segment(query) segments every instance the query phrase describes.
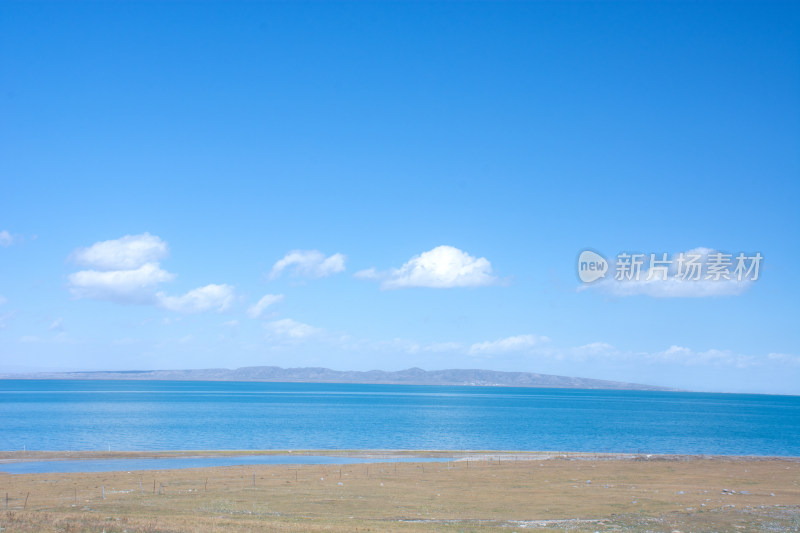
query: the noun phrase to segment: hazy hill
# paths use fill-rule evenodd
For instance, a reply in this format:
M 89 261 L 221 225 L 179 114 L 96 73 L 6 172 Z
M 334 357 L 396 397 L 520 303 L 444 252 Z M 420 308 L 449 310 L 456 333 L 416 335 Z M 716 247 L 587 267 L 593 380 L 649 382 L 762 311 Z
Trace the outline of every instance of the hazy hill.
M 583 378 L 523 372 L 507 372 L 472 369 L 455 369 L 428 371 L 418 368 L 391 372 L 378 370 L 364 371 L 340 371 L 323 368 L 283 368 L 272 366 L 257 366 L 234 369 L 158 370 L 78 372 L 51 372 L 20 374 L 4 374 L 2 378 L 25 379 L 108 379 L 218 381 L 249 381 L 282 382 L 389 384 L 496 386 L 637 390 L 672 390 L 665 387 Z

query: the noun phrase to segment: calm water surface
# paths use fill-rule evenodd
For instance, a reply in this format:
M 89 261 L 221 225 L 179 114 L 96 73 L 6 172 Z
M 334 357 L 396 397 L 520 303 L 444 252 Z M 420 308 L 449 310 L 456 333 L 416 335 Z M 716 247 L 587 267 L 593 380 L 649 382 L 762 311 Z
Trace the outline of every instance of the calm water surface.
M 137 450 L 264 449 L 442 449 L 459 450 L 640 451 L 650 453 L 728 454 L 800 456 L 800 397 L 760 395 L 487 387 L 209 382 L 27 380 L 0 380 L 0 450 Z

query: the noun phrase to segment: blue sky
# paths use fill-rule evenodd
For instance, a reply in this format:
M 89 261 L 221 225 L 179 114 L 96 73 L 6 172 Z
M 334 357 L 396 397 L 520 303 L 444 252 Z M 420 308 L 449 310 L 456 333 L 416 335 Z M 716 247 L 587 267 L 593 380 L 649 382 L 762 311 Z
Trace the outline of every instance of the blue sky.
M 800 394 L 800 249 L 800 8 L 794 3 L 70 3 L 2 2 L 0 17 L 0 371 L 234 367 L 254 365 L 323 366 L 337 369 L 480 368 L 562 374 L 706 390 Z M 671 293 L 665 284 L 619 286 L 611 278 L 617 253 L 676 254 L 696 250 L 763 255 L 758 281 L 735 284 L 696 282 Z M 585 286 L 577 276 L 577 256 L 588 247 L 612 261 L 608 278 Z

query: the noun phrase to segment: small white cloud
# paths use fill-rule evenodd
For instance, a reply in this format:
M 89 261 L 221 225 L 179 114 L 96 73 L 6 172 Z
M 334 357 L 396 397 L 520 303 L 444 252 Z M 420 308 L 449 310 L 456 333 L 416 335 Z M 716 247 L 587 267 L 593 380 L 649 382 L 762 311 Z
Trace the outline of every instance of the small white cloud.
M 63 329 L 63 318 L 59 317 L 60 318 L 55 319 L 48 328 L 48 330 L 55 331 L 62 331 Z
M 271 305 L 279 302 L 284 299 L 284 295 L 280 295 L 266 294 L 257 303 L 252 306 L 248 307 L 247 313 L 250 318 L 258 318 L 262 314 L 265 309 Z
M 7 322 L 15 316 L 15 312 L 9 312 L 1 314 L 0 315 L 0 330 L 5 329 L 7 325 Z
M 600 342 L 594 342 L 574 348 L 573 352 L 580 355 L 610 355 L 618 352 L 616 348 L 608 343 Z
M 71 257 L 78 264 L 100 270 L 127 270 L 136 269 L 148 263 L 156 263 L 168 255 L 168 248 L 167 243 L 158 237 L 147 233 L 137 235 L 127 235 L 118 239 L 98 242 L 87 248 L 80 248 L 74 251 Z
M 782 363 L 794 366 L 800 366 L 800 357 L 788 354 L 782 353 L 770 353 L 766 356 L 768 361 L 778 363 Z
M 223 325 L 230 328 L 235 328 L 239 326 L 239 321 L 235 319 L 223 322 Z
M 457 248 L 450 246 L 442 245 L 413 257 L 399 268 L 392 269 L 387 272 L 379 272 L 372 268 L 357 272 L 356 277 L 360 279 L 369 279 L 373 280 L 382 279 L 381 288 L 386 290 L 413 287 L 442 288 L 465 287 L 476 287 L 496 284 L 499 280 L 492 273 L 491 263 L 485 258 L 476 258 Z
M 265 327 L 268 337 L 277 340 L 301 340 L 319 334 L 321 330 L 288 318 L 265 323 Z
M 492 341 L 482 342 L 471 345 L 468 352 L 473 355 L 480 354 L 491 354 L 513 352 L 519 352 L 544 343 L 549 342 L 549 338 L 544 336 L 526 335 L 519 335 Z
M 609 269 L 609 275 L 604 279 L 595 283 L 582 285 L 579 290 L 595 289 L 608 294 L 621 297 L 627 296 L 642 295 L 658 298 L 695 298 L 739 295 L 751 287 L 754 282 L 748 279 L 737 280 L 736 278 L 715 280 L 711 279 L 705 279 L 706 273 L 702 272 L 700 280 L 686 279 L 676 276 L 677 270 L 677 262 L 673 259 L 667 270 L 666 280 L 658 270 L 651 273 L 652 266 L 643 265 L 638 279 L 626 280 L 615 280 L 615 271 L 616 265 L 611 265 Z M 699 256 L 699 263 L 706 264 L 709 256 L 717 251 L 701 247 L 685 252 L 685 257 L 694 256 Z M 661 256 L 656 253 L 656 260 L 662 260 Z M 650 255 L 645 256 L 649 263 Z
M 424 345 L 422 350 L 436 353 L 447 352 L 462 350 L 464 347 L 461 343 L 457 342 L 438 342 Z
M 762 366 L 766 363 L 778 362 L 782 363 L 797 364 L 800 358 L 788 356 L 784 359 L 777 361 L 769 356 L 760 357 L 738 353 L 730 350 L 720 349 L 711 349 L 703 351 L 695 351 L 686 347 L 674 345 L 663 351 L 645 354 L 643 358 L 653 363 L 674 363 L 689 366 L 700 365 L 722 367 L 733 367 L 741 369 L 757 366 Z
M 185 313 L 194 313 L 212 310 L 223 311 L 227 309 L 233 301 L 234 297 L 234 291 L 232 286 L 224 284 L 209 284 L 209 285 L 191 290 L 181 296 L 176 297 L 172 296 L 168 296 L 161 292 L 157 294 L 158 304 L 164 308 L 173 311 Z
M 358 271 L 353 274 L 353 277 L 357 279 L 370 280 L 377 280 L 381 279 L 382 275 L 373 267 Z
M 16 240 L 14 236 L 7 230 L 2 230 L 4 231 L 0 231 L 0 246 L 7 247 L 13 244 Z
M 326 277 L 345 270 L 345 257 L 342 253 L 337 253 L 327 257 L 321 252 L 317 250 L 294 250 L 275 263 L 269 276 L 270 279 L 276 279 L 287 269 L 291 271 L 293 275 L 311 278 L 317 278 Z
M 157 263 L 147 263 L 135 269 L 106 271 L 86 270 L 73 273 L 68 276 L 71 293 L 77 298 L 87 298 L 114 301 L 120 303 L 150 303 L 154 301 L 153 289 L 157 284 L 173 280 L 175 275 L 161 269 Z

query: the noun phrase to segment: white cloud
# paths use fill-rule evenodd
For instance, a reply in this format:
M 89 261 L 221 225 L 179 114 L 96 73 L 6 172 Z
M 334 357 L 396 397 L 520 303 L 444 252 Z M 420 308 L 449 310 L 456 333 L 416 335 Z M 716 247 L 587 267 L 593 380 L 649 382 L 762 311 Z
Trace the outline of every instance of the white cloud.
M 800 357 L 784 355 L 780 358 L 771 357 L 775 354 L 763 357 L 741 354 L 731 350 L 713 349 L 702 351 L 696 351 L 682 346 L 674 345 L 663 351 L 643 354 L 635 354 L 649 362 L 656 363 L 675 363 L 687 366 L 695 366 L 699 365 L 721 367 L 733 367 L 741 369 L 753 367 L 775 362 L 793 364 L 800 364 Z
M 342 253 L 337 253 L 327 257 L 322 252 L 315 250 L 294 250 L 275 263 L 269 276 L 270 279 L 276 279 L 284 272 L 282 271 L 289 269 L 293 275 L 312 278 L 317 278 L 326 277 L 345 270 L 345 257 Z
M 73 273 L 68 276 L 70 292 L 77 298 L 84 298 L 113 301 L 119 303 L 156 305 L 172 311 L 187 313 L 193 313 L 211 310 L 223 311 L 230 306 L 234 298 L 233 287 L 223 284 L 211 284 L 191 290 L 181 296 L 169 296 L 163 292 L 157 292 L 157 285 L 174 280 L 176 276 L 162 269 L 157 260 L 168 256 L 168 244 L 157 236 L 144 233 L 140 235 L 128 235 L 118 239 L 98 242 L 89 247 L 76 249 L 70 256 L 74 262 L 94 268 Z
M 711 367 L 726 367 L 742 369 L 777 364 L 800 366 L 800 357 L 792 355 L 771 353 L 764 356 L 748 355 L 725 349 L 711 349 L 698 351 L 690 348 L 678 345 L 673 345 L 664 350 L 648 352 L 621 351 L 609 344 L 602 342 L 595 342 L 589 344 L 564 350 L 550 349 L 537 352 L 541 356 L 564 360 L 580 362 L 591 360 L 600 361 L 629 362 L 637 365 L 646 364 L 660 364 L 676 365 L 686 367 L 702 366 Z
M 704 279 L 706 275 L 705 270 L 701 275 L 702 279 L 696 280 L 676 278 L 677 265 L 674 259 L 677 254 L 672 257 L 672 262 L 667 271 L 667 279 L 663 279 L 655 270 L 651 277 L 650 273 L 651 269 L 647 264 L 643 266 L 638 279 L 628 280 L 615 280 L 615 265 L 610 265 L 608 276 L 600 281 L 590 284 L 582 285 L 579 290 L 595 289 L 608 294 L 621 297 L 627 296 L 642 295 L 659 298 L 695 298 L 739 295 L 751 287 L 754 282 L 748 279 L 739 280 L 735 279 L 722 279 L 718 280 Z M 685 252 L 686 256 L 693 255 L 699 255 L 701 264 L 706 264 L 709 256 L 717 251 L 701 247 Z M 661 255 L 656 253 L 656 260 L 661 259 Z M 650 256 L 646 254 L 646 258 L 649 264 Z M 733 266 L 737 264 L 734 257 Z
M 59 317 L 59 318 L 55 319 L 48 328 L 48 330 L 61 331 L 63 330 L 63 318 Z
M 168 296 L 161 292 L 157 294 L 158 302 L 159 306 L 169 310 L 185 313 L 194 313 L 207 311 L 211 310 L 224 311 L 230 306 L 234 298 L 234 291 L 232 286 L 224 284 L 209 284 L 209 285 L 191 290 L 180 297 Z
M 788 364 L 794 366 L 800 366 L 800 357 L 788 354 L 782 353 L 769 353 L 766 357 L 770 362 L 783 363 Z
M 135 269 L 103 271 L 91 270 L 80 271 L 69 275 L 70 290 L 75 297 L 114 301 L 120 303 L 151 303 L 155 301 L 153 289 L 157 284 L 173 280 L 175 275 L 161 269 L 157 263 L 146 263 Z
M 573 351 L 582 355 L 608 355 L 615 354 L 618 352 L 616 348 L 608 343 L 600 342 L 594 342 L 574 348 Z
M 46 338 L 30 335 L 21 336 L 18 340 L 19 343 L 28 344 L 81 344 L 83 341 L 71 338 L 65 332 L 60 332 L 53 336 Z
M 158 237 L 147 233 L 137 235 L 127 235 L 118 239 L 98 242 L 87 248 L 80 248 L 74 251 L 71 257 L 77 264 L 101 270 L 127 270 L 136 269 L 148 263 L 156 263 L 168 255 L 168 248 L 167 243 Z
M 526 335 L 519 335 L 496 340 L 472 344 L 469 349 L 469 353 L 473 355 L 480 354 L 492 354 L 523 351 L 535 346 L 548 342 L 550 339 L 544 336 Z
M 295 341 L 304 339 L 321 333 L 320 329 L 287 318 L 266 323 L 265 327 L 268 337 L 277 340 L 291 340 Z
M 16 240 L 14 236 L 7 230 L 2 230 L 4 231 L 0 231 L 0 246 L 7 247 L 13 244 Z
M 353 278 L 354 277 L 358 279 L 371 280 L 376 280 L 381 279 L 382 275 L 373 267 L 358 271 L 353 274 Z
M 457 351 L 463 349 L 463 344 L 456 342 L 436 342 L 423 346 L 422 350 L 436 353 Z
M 279 302 L 284 299 L 284 295 L 280 295 L 266 294 L 257 303 L 253 305 L 248 308 L 247 313 L 250 318 L 258 318 L 262 314 L 265 309 L 271 305 Z
M 492 273 L 491 263 L 485 258 L 476 258 L 457 248 L 443 245 L 413 257 L 399 268 L 394 268 L 386 272 L 379 272 L 372 268 L 357 272 L 354 276 L 360 279 L 383 280 L 380 287 L 385 290 L 413 287 L 442 288 L 487 286 L 495 284 L 499 281 Z
M 15 316 L 16 312 L 9 312 L 1 314 L 0 315 L 0 330 L 5 329 L 7 325 L 7 322 Z

